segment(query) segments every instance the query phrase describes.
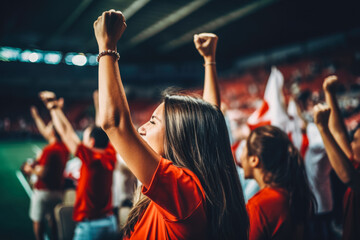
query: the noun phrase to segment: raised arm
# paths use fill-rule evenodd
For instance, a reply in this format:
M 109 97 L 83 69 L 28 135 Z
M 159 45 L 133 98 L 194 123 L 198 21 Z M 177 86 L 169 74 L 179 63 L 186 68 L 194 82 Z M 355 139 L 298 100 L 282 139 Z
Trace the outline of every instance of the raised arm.
M 132 124 L 129 107 L 124 90 L 117 60 L 115 56 L 111 54 L 102 56 L 99 61 L 99 113 L 100 125 L 105 131 L 114 147 L 124 160 L 130 169 L 134 174 L 145 186 L 149 186 L 153 175 L 157 167 L 160 157 L 141 137 Z M 126 28 L 125 18 L 122 13 L 118 11 L 110 10 L 102 14 L 94 23 L 94 30 L 100 53 L 109 50 L 116 50 L 117 43 Z
M 323 85 L 323 91 L 324 89 L 326 103 L 327 103 L 331 110 L 329 121 L 329 129 L 334 138 L 340 147 L 344 152 L 349 159 L 353 155 L 350 143 L 349 135 L 348 134 L 342 117 L 338 103 L 336 97 L 336 85 L 338 80 L 337 76 L 333 75 L 325 78 Z
M 75 155 L 77 148 L 80 143 L 80 140 L 70 123 L 62 111 L 63 99 L 57 100 L 54 93 L 48 91 L 40 92 L 40 96 L 48 110 L 50 111 L 51 118 L 54 125 L 62 140 L 67 147 L 71 153 Z
M 40 116 L 36 107 L 32 105 L 30 110 L 32 118 L 33 118 L 37 128 L 41 135 L 42 135 L 48 142 L 51 134 L 52 123 L 50 122 L 46 125 L 43 120 Z
M 360 173 L 356 171 L 349 159 L 346 155 L 333 136 L 328 126 L 330 111 L 331 111 L 329 107 L 326 107 L 320 104 L 319 104 L 314 107 L 314 120 L 319 130 L 322 137 L 327 154 L 330 162 L 334 170 L 342 182 L 349 185 L 352 188 L 356 190 L 360 190 Z
M 199 34 L 194 34 L 194 43 L 196 48 L 201 56 L 203 57 L 205 70 L 204 84 L 203 99 L 208 102 L 219 107 L 221 102 L 220 97 L 220 93 L 218 83 L 218 78 L 216 70 L 216 62 L 215 57 L 216 53 L 216 49 L 218 38 L 215 34 L 209 33 L 203 33 Z

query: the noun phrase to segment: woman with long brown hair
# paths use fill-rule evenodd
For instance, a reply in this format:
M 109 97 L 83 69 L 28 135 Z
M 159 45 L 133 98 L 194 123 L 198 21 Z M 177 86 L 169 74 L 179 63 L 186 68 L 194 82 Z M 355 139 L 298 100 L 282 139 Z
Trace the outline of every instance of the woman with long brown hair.
M 260 191 L 249 200 L 246 207 L 248 211 L 250 223 L 249 240 L 284 239 L 303 239 L 305 224 L 314 208 L 314 198 L 308 185 L 302 157 L 284 132 L 276 127 L 268 125 L 257 128 L 251 132 L 248 138 L 242 154 L 241 162 L 244 169 L 245 178 L 252 178 L 256 180 L 260 187 Z
M 194 42 L 200 54 L 204 57 L 205 77 L 203 100 L 189 95 L 179 94 L 166 94 L 162 102 L 154 112 L 149 122 L 140 127 L 139 132 L 133 126 L 127 101 L 121 78 L 117 61 L 116 45 L 126 27 L 125 19 L 121 12 L 111 10 L 102 14 L 94 24 L 95 34 L 99 48 L 99 105 L 101 125 L 109 137 L 113 145 L 125 161 L 129 168 L 142 183 L 141 196 L 131 212 L 127 223 L 122 232 L 125 239 L 247 239 L 248 227 L 248 221 L 242 191 L 231 152 L 228 134 L 224 118 L 219 108 L 220 102 L 215 63 L 215 53 L 217 38 L 214 34 L 200 34 L 194 36 Z

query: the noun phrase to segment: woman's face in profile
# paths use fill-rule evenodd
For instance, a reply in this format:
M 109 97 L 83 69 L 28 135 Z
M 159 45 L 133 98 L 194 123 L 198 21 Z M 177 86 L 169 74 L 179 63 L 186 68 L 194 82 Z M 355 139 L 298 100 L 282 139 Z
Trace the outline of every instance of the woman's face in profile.
M 244 171 L 244 178 L 247 179 L 252 179 L 253 177 L 252 173 L 252 169 L 249 163 L 249 157 L 248 155 L 247 142 L 242 149 L 241 156 L 241 165 Z
M 150 120 L 143 125 L 138 129 L 138 131 L 140 135 L 149 145 L 155 152 L 162 156 L 164 156 L 164 144 L 165 128 L 164 107 L 164 103 L 161 103 L 155 110 L 150 119 Z

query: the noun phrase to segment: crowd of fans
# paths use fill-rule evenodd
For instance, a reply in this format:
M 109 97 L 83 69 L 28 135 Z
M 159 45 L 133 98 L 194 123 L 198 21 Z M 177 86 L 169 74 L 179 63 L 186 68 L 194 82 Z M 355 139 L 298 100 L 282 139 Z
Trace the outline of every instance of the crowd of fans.
M 48 112 L 49 121 L 44 121 L 34 106 L 30 109 L 35 125 L 21 117 L 16 124 L 6 116 L 0 123 L 0 132 L 34 132 L 35 127 L 48 143 L 35 163 L 26 163 L 23 167 L 24 174 L 37 176 L 31 201 L 30 214 L 37 239 L 44 239 L 44 224 L 48 214 L 53 239 L 58 238 L 53 214 L 54 208 L 62 200 L 65 176 L 77 190 L 72 219 L 76 222 L 74 239 L 312 239 L 360 239 L 360 213 L 359 132 L 357 128 L 359 117 L 359 101 L 355 75 L 332 63 L 323 64 L 307 60 L 296 64 L 278 65 L 285 78 L 285 103 L 293 101 L 297 109 L 295 115 L 288 119 L 299 121 L 299 131 L 303 137 L 300 145 L 295 144 L 295 135 L 288 132 L 286 127 L 267 124 L 251 130 L 246 126 L 249 116 L 264 102 L 258 97 L 264 94 L 268 72 L 265 68 L 253 69 L 239 77 L 228 77 L 219 87 L 215 59 L 217 36 L 209 33 L 195 34 L 194 39 L 195 47 L 204 60 L 205 77 L 202 98 L 188 92 L 165 92 L 162 102 L 157 107 L 152 103 L 140 111 L 130 114 L 132 104 L 127 102 L 117 61 L 116 44 L 127 27 L 123 14 L 112 10 L 103 13 L 93 24 L 99 48 L 99 90 L 94 93 L 94 116 L 78 114 L 78 119 L 64 109 L 64 100 L 51 91 L 42 91 L 39 96 Z M 125 222 L 120 221 L 116 209 L 123 206 L 132 207 Z M 342 192 L 335 184 L 336 178 L 346 190 L 343 203 L 335 199 Z M 145 118 L 151 119 L 140 127 L 135 126 Z M 345 87 L 352 83 L 351 94 L 347 94 Z M 342 211 L 344 217 L 339 220 L 336 211 Z M 68 161 L 70 153 L 77 158 Z M 117 200 L 114 195 L 126 195 Z M 351 130 L 354 134 L 351 139 L 348 134 Z M 119 175 L 124 184 L 119 185 Z

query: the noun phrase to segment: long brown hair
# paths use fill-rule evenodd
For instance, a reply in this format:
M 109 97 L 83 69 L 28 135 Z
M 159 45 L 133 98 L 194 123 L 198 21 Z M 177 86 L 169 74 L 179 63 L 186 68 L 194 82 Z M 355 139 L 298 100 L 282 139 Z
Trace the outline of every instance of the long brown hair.
M 264 176 L 264 182 L 273 187 L 278 187 L 286 189 L 289 194 L 289 199 L 290 213 L 294 221 L 298 224 L 303 224 L 313 212 L 316 206 L 315 199 L 309 187 L 304 166 L 303 160 L 298 151 L 288 137 L 285 132 L 274 126 L 267 125 L 267 126 L 258 127 L 251 132 L 247 140 L 247 144 L 248 156 L 258 156 Z
M 193 96 L 168 94 L 164 96 L 165 116 L 165 157 L 173 162 L 175 166 L 186 168 L 192 171 L 199 179 L 204 190 L 206 199 L 207 228 L 210 239 L 248 239 L 248 234 L 249 222 L 245 206 L 242 189 L 240 183 L 231 151 L 228 133 L 224 117 L 219 108 Z M 150 202 L 146 196 L 142 196 L 130 213 L 128 220 L 123 229 L 123 234 L 129 236 L 133 230 L 136 223 L 141 217 Z

